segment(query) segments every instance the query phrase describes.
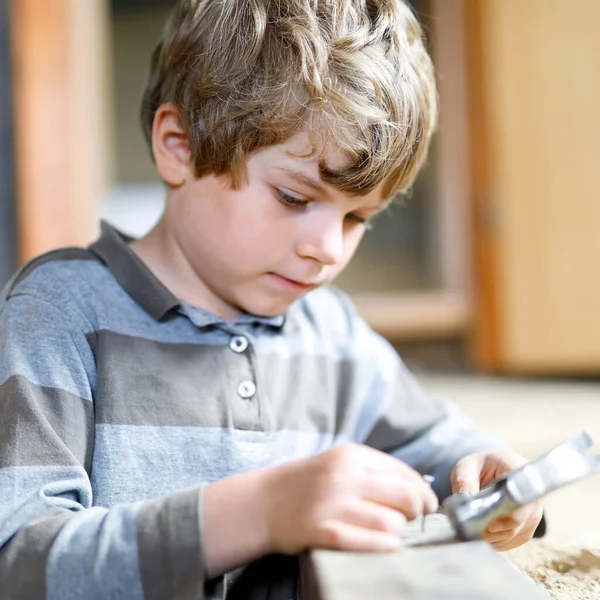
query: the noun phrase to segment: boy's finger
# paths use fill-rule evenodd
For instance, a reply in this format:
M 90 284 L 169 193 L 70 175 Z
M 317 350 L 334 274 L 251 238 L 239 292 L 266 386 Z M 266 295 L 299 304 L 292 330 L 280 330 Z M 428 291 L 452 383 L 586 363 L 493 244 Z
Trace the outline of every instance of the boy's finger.
M 499 532 L 491 533 L 487 530 L 481 537 L 482 540 L 491 544 L 495 546 L 498 545 L 502 545 L 507 543 L 517 535 L 517 530 L 510 530 L 508 531 L 503 531 Z
M 381 474 L 371 474 L 362 478 L 360 495 L 365 499 L 375 503 L 384 505 L 402 512 L 410 520 L 425 513 L 429 514 L 436 511 L 438 507 L 438 500 L 434 493 L 424 481 L 414 483 L 402 478 L 394 478 Z
M 401 541 L 399 537 L 393 534 L 375 531 L 339 521 L 331 521 L 322 525 L 319 530 L 316 541 L 311 546 L 319 548 L 348 551 L 365 552 L 391 552 L 397 550 L 401 545 Z
M 451 476 L 452 492 L 455 494 L 465 494 L 474 495 L 478 493 L 480 489 L 480 474 L 483 466 L 484 456 L 477 454 L 472 454 L 458 461 L 453 470 Z
M 504 529 L 495 532 L 491 531 L 489 526 L 488 529 L 482 537 L 482 539 L 497 548 L 506 546 L 515 539 L 522 536 L 524 532 L 524 523 L 521 522 L 516 526 Z
M 495 550 L 502 552 L 506 551 L 511 550 L 520 546 L 527 542 L 531 539 L 531 534 L 526 531 L 521 531 L 515 536 L 508 539 L 504 541 L 492 544 Z
M 514 530 L 523 524 L 524 520 L 511 515 L 497 519 L 488 526 L 487 530 L 492 533 L 497 533 L 497 532 Z
M 402 531 L 406 528 L 407 518 L 402 512 L 382 505 L 367 501 L 359 500 L 346 506 L 340 516 L 343 521 L 349 524 L 368 529 L 400 535 Z
M 428 484 L 418 472 L 402 461 L 392 456 L 371 448 L 363 447 L 368 453 L 364 456 L 370 460 L 368 464 L 366 485 L 369 486 L 370 478 L 376 477 L 377 478 L 383 477 L 386 482 L 392 482 L 396 485 L 402 486 L 408 484 L 415 490 L 417 494 L 423 498 L 425 508 L 420 510 L 418 514 L 435 512 L 439 506 L 439 502 L 437 497 L 430 484 Z M 396 507 L 393 503 L 391 506 Z
M 398 475 L 408 479 L 418 485 L 423 484 L 427 486 L 420 474 L 406 463 L 398 459 L 393 456 L 372 448 L 364 447 L 367 451 L 374 454 L 368 456 L 368 470 L 374 472 L 396 473 Z
M 491 523 L 488 527 L 488 531 L 492 532 L 492 533 L 501 531 L 516 530 L 526 526 L 528 523 L 533 522 L 537 523 L 541 517 L 542 507 L 528 505 L 519 509 L 510 515 L 507 515 L 500 517 Z M 539 519 L 535 520 L 539 513 Z

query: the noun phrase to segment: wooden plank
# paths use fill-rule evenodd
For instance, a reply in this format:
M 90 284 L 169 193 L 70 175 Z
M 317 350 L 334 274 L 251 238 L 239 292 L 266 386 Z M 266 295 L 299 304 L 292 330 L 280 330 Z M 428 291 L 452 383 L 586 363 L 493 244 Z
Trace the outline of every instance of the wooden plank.
M 94 237 L 97 227 L 97 205 L 105 189 L 108 178 L 106 71 L 108 7 L 106 0 L 56 0 L 45 2 L 34 0 L 12 0 L 11 17 L 13 33 L 16 167 L 18 196 L 17 211 L 19 230 L 19 261 L 24 261 L 40 253 L 63 245 L 86 244 Z
M 407 546 L 393 554 L 349 553 L 320 550 L 311 551 L 304 562 L 302 571 L 301 600 L 363 600 L 371 598 L 381 600 L 548 600 L 549 596 L 484 542 L 461 542 L 454 539 L 447 518 L 437 514 L 435 519 L 428 517 L 426 535 L 422 536 L 418 525 L 406 534 Z

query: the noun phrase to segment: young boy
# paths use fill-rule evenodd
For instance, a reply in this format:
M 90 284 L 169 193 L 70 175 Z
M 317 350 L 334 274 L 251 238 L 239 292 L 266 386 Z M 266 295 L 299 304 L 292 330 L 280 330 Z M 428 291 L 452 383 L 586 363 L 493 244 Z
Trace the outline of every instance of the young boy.
M 291 598 L 295 593 L 295 556 L 308 547 L 371 551 L 393 551 L 405 521 L 436 510 L 440 500 L 452 492 L 474 492 L 525 459 L 472 429 L 470 422 L 448 403 L 425 394 L 387 343 L 368 328 L 345 296 L 327 286 L 350 260 L 370 220 L 411 183 L 424 158 L 437 113 L 433 73 L 415 18 L 401 0 L 186 0 L 178 4 L 154 56 L 141 116 L 157 169 L 168 188 L 167 207 L 158 225 L 143 239 L 131 241 L 105 224 L 101 238 L 88 249 L 63 249 L 36 259 L 18 273 L 4 290 L 0 316 L 0 597 L 7 598 L 150 600 L 224 597 Z M 529 540 L 541 517 L 537 504 L 492 525 L 485 538 L 501 550 Z M 435 475 L 434 494 L 423 481 L 424 472 Z

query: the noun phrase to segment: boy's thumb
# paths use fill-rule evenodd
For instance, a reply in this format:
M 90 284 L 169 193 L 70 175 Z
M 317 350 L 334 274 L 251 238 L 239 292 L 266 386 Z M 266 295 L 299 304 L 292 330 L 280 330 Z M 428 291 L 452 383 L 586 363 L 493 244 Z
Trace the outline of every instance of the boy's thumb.
M 478 493 L 480 489 L 480 476 L 483 465 L 483 457 L 478 454 L 472 454 L 460 459 L 456 464 L 452 472 L 451 477 L 452 490 L 453 494 L 465 494 L 474 495 Z

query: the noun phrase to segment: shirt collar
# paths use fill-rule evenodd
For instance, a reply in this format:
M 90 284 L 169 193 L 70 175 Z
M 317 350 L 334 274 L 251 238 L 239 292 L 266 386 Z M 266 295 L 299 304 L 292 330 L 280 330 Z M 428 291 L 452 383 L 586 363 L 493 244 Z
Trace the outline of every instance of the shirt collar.
M 134 239 L 118 231 L 110 225 L 103 221 L 101 225 L 101 237 L 88 248 L 98 256 L 109 269 L 119 284 L 133 300 L 158 321 L 162 321 L 170 311 L 180 307 L 180 302 L 172 292 L 156 277 L 139 257 L 134 253 L 128 244 Z
M 130 247 L 128 243 L 135 239 L 124 234 L 102 220 L 100 238 L 88 248 L 109 268 L 119 284 L 131 298 L 157 321 L 162 321 L 171 311 L 182 310 L 199 328 L 220 323 L 227 323 L 224 319 L 204 309 L 182 302 L 160 281 Z M 281 330 L 287 322 L 284 314 L 273 317 L 261 317 L 243 313 L 232 325 L 251 324 L 260 324 Z
M 243 314 L 232 322 L 228 322 L 223 318 L 203 308 L 191 305 L 185 302 L 181 302 L 181 310 L 196 326 L 201 327 L 213 326 L 218 325 L 223 326 L 234 327 L 240 325 L 251 325 L 258 324 L 263 325 L 277 329 L 282 329 L 287 320 L 286 315 L 280 315 L 273 317 L 261 317 L 247 314 Z

